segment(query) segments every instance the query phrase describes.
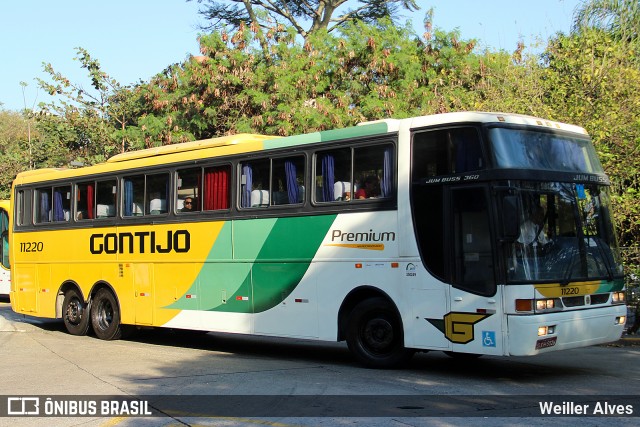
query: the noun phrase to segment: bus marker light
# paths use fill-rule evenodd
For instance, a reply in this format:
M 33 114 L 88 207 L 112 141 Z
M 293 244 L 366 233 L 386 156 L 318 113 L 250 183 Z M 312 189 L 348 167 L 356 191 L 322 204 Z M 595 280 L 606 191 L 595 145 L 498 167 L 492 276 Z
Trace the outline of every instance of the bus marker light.
M 197 298 L 197 295 L 193 294 L 189 294 L 185 295 L 185 298 L 189 299 L 193 299 Z
M 516 299 L 515 304 L 516 311 L 523 312 L 532 312 L 533 310 L 533 301 L 529 299 Z
M 399 268 L 399 263 L 397 262 L 392 262 L 391 264 L 391 268 Z
M 360 269 L 364 266 L 360 263 L 356 263 L 355 266 L 356 269 Z
M 293 300 L 297 303 L 308 303 L 309 301 L 310 300 L 306 299 L 297 298 Z
M 249 297 L 247 296 L 236 296 L 236 300 L 239 301 L 248 301 L 249 299 Z

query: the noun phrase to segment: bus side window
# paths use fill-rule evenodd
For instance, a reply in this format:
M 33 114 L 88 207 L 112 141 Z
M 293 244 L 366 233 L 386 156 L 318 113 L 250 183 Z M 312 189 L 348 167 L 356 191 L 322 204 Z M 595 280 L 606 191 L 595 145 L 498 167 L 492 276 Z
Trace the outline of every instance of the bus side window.
M 95 211 L 94 207 L 95 201 L 95 182 L 86 182 L 84 183 L 78 183 L 76 187 L 76 220 L 86 220 L 95 218 Z
M 271 202 L 272 205 L 292 204 L 302 203 L 304 199 L 304 174 L 305 166 L 304 157 L 299 156 L 283 158 L 274 159 L 272 167 L 272 181 L 271 185 L 272 189 Z
M 270 159 L 261 159 L 242 163 L 241 166 L 241 207 L 245 208 L 268 207 L 270 204 L 269 194 L 270 196 Z
M 115 180 L 105 181 L 95 183 L 96 189 L 95 193 L 96 203 L 96 218 L 110 218 L 116 216 L 117 186 Z
M 136 176 L 125 177 L 123 181 L 124 201 L 123 199 L 122 215 L 126 217 L 137 216 L 143 215 L 144 197 L 144 175 L 140 175 Z
M 478 131 L 471 127 L 456 128 L 423 132 L 415 134 L 413 148 L 413 180 L 441 175 L 447 175 L 480 170 L 486 168 L 486 162 L 483 155 Z
M 352 187 L 351 153 L 351 149 L 347 148 L 317 152 L 316 156 L 316 196 L 315 200 L 319 202 L 346 201 L 350 201 L 356 189 Z
M 70 207 L 71 201 L 71 186 L 65 186 L 63 187 L 54 187 L 53 192 L 53 205 L 52 220 L 55 222 L 69 221 L 71 211 Z
M 354 166 L 355 192 L 353 197 L 356 199 L 387 198 L 392 196 L 393 186 L 393 150 L 391 145 L 378 145 L 376 146 L 360 147 L 354 149 Z
M 146 196 L 145 205 L 145 214 L 149 214 L 153 215 L 164 214 L 168 212 L 167 205 L 167 201 L 169 197 L 168 190 L 169 174 L 158 174 L 154 175 L 146 175 L 146 185 L 145 192 Z
M 34 223 L 46 223 L 51 222 L 52 204 L 52 195 L 51 188 L 50 187 L 46 188 L 42 188 L 36 189 L 35 194 L 35 202 Z
M 200 210 L 200 206 L 197 202 L 200 200 L 201 188 L 202 169 L 198 167 L 194 168 L 182 169 L 177 171 L 177 196 L 175 202 L 175 212 L 182 213 L 195 212 Z M 192 203 L 185 205 L 185 199 Z

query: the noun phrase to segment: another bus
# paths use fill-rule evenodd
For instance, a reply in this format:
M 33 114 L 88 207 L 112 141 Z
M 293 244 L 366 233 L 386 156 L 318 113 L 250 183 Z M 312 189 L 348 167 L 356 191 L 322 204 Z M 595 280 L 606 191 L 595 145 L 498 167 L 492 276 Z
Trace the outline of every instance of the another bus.
M 20 173 L 11 189 L 14 209 L 11 305 L 17 313 L 63 319 L 69 334 L 84 335 L 91 329 L 99 339 L 116 339 L 132 328 L 146 326 L 346 342 L 357 360 L 369 367 L 392 367 L 407 361 L 414 351 L 440 350 L 452 355 L 530 355 L 615 341 L 621 336 L 625 323 L 623 270 L 611 218 L 609 183 L 586 131 L 579 127 L 526 116 L 497 113 L 461 112 L 402 119 L 379 120 L 348 128 L 280 138 L 242 134 L 118 154 L 102 164 L 76 169 L 53 169 Z
M 0 200 L 0 236 L 1 240 L 0 247 L 0 299 L 8 299 L 9 297 L 11 280 L 10 274 L 9 251 L 9 224 L 10 202 L 9 200 Z

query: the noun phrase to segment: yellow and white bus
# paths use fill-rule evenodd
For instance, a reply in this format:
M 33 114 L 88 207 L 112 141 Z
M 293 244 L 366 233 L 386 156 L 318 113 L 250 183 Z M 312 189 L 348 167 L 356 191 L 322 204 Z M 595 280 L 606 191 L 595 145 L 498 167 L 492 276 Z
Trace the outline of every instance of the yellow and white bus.
M 11 279 L 10 274 L 9 251 L 9 224 L 10 202 L 9 200 L 0 200 L 0 234 L 1 238 L 0 251 L 0 298 L 9 298 Z
M 410 118 L 381 120 L 354 127 L 282 138 L 242 134 L 115 155 L 103 164 L 77 169 L 43 169 L 18 175 L 13 185 L 12 282 L 11 301 L 14 310 L 28 315 L 63 319 L 70 334 L 83 335 L 91 328 L 99 339 L 117 339 L 126 328 L 149 326 L 346 342 L 357 359 L 369 367 L 390 367 L 406 361 L 415 350 L 442 350 L 449 354 L 529 355 L 615 341 L 621 336 L 625 322 L 623 270 L 610 216 L 609 181 L 583 128 L 530 117 L 497 113 L 463 112 Z

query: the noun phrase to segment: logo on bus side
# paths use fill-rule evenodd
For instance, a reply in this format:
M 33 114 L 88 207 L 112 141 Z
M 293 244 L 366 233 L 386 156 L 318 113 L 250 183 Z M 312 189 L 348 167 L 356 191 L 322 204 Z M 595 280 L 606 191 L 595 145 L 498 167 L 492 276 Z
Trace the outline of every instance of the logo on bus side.
M 333 229 L 331 232 L 331 243 L 324 245 L 327 246 L 332 246 L 359 249 L 376 250 L 382 251 L 385 247 L 384 243 L 375 243 L 378 242 L 394 242 L 396 238 L 396 233 L 391 231 L 376 232 L 371 229 L 367 232 L 344 232 L 338 229 Z
M 185 253 L 190 251 L 190 234 L 188 230 L 168 230 L 166 236 L 160 233 L 156 234 L 156 231 L 140 231 L 133 233 L 128 232 L 116 233 L 98 233 L 90 235 L 90 252 L 93 254 L 100 254 L 104 253 L 108 254 L 157 253 Z
M 443 319 L 432 319 L 424 318 L 430 323 L 443 333 L 448 340 L 454 343 L 461 344 L 467 344 L 475 339 L 474 332 L 474 325 L 492 315 L 492 314 L 465 313 L 463 312 L 450 312 L 443 317 Z

